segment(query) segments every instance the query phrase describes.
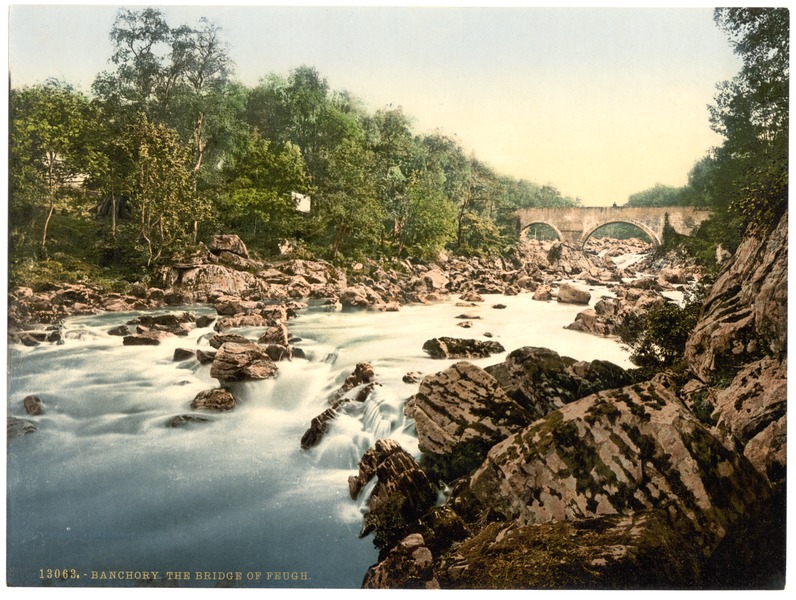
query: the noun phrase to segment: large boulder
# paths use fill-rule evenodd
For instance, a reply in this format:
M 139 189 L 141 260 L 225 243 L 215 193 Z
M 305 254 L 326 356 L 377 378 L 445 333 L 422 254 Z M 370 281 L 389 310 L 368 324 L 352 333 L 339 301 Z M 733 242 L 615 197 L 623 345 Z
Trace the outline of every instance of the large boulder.
M 339 300 L 343 307 L 378 309 L 385 309 L 386 303 L 381 296 L 368 286 L 359 284 L 348 287 L 340 295 Z
M 469 485 L 471 492 L 484 507 L 521 525 L 629 514 L 650 509 L 665 509 L 678 516 L 686 536 L 708 553 L 717 546 L 728 529 L 755 503 L 771 496 L 768 483 L 745 458 L 729 450 L 701 424 L 674 394 L 675 385 L 662 375 L 648 382 L 593 395 L 565 406 L 493 447 L 484 463 L 474 474 Z
M 255 276 L 246 271 L 240 271 L 226 266 L 214 264 L 205 264 L 183 268 L 175 267 L 164 278 L 172 284 L 175 290 L 192 293 L 198 301 L 208 300 L 223 294 L 237 296 L 241 295 L 252 289 L 257 289 L 257 281 Z
M 233 342 L 227 342 L 220 347 L 214 358 L 211 368 L 210 375 L 224 382 L 230 382 L 250 380 L 260 380 L 274 377 L 278 371 L 278 367 L 268 356 L 264 349 L 257 345 L 252 343 L 245 344 Z
M 562 283 L 558 289 L 557 298 L 558 302 L 576 304 L 588 304 L 591 299 L 591 295 L 589 292 L 569 283 Z
M 418 392 L 407 402 L 405 410 L 407 416 L 415 420 L 419 448 L 424 455 L 424 463 L 428 469 L 449 481 L 468 473 L 481 464 L 487 452 L 495 443 L 531 422 L 529 412 L 507 396 L 494 377 L 479 367 L 462 361 L 439 373 L 425 377 L 421 383 Z

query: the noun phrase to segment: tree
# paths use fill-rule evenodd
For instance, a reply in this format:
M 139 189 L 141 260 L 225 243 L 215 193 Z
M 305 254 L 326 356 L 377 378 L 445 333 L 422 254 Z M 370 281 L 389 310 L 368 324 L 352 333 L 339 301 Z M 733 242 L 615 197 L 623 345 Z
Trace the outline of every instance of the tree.
M 685 188 L 679 188 L 658 183 L 654 186 L 646 190 L 630 195 L 625 205 L 628 207 L 655 207 L 678 206 L 683 205 L 685 194 Z
M 175 132 L 164 125 L 152 122 L 142 113 L 134 123 L 127 127 L 122 145 L 132 166 L 126 186 L 137 217 L 137 241 L 144 240 L 147 254 L 147 268 L 159 259 L 165 249 L 190 240 L 190 225 L 198 215 L 203 216 L 209 207 L 194 198 L 188 154 Z
M 22 190 L 22 181 L 27 181 L 25 188 L 30 191 L 38 178 L 46 185 L 48 206 L 42 227 L 41 247 L 46 250 L 49 224 L 54 213 L 57 193 L 71 180 L 77 177 L 85 168 L 89 149 L 84 143 L 87 128 L 88 102 L 84 96 L 76 92 L 67 84 L 50 79 L 46 84 L 12 91 L 10 99 L 10 125 L 9 129 L 11 156 L 11 163 L 16 172 L 11 179 L 18 193 Z
M 346 138 L 332 152 L 329 158 L 329 175 L 318 187 L 315 199 L 318 205 L 316 216 L 323 230 L 331 230 L 332 236 L 330 243 L 333 257 L 344 250 L 353 255 L 371 255 L 378 245 L 383 215 L 383 209 L 376 197 L 374 185 L 370 173 L 373 168 L 373 155 L 364 142 L 364 138 Z
M 714 11 L 715 22 L 726 33 L 743 62 L 741 72 L 731 81 L 720 84 L 715 106 L 711 107 L 711 126 L 726 139 L 717 152 L 719 172 L 730 172 L 722 178 L 732 180 L 731 208 L 742 214 L 747 225 L 754 227 L 773 227 L 787 208 L 788 168 L 789 50 L 789 11 L 785 8 L 725 8 Z
M 280 150 L 272 143 L 260 137 L 256 130 L 250 134 L 246 144 L 231 154 L 223 170 L 224 178 L 223 192 L 219 199 L 220 218 L 225 224 L 243 235 L 250 234 L 253 243 L 273 251 L 281 241 L 294 236 L 301 227 L 301 215 L 297 214 L 292 192 L 307 192 L 307 178 L 303 161 L 297 147 L 288 144 Z
M 454 223 L 455 209 L 444 193 L 444 176 L 440 170 L 424 170 L 413 173 L 407 185 L 408 207 L 404 226 L 399 239 L 398 256 L 402 254 L 405 248 L 414 256 L 427 260 L 436 258 L 445 247 L 454 237 Z

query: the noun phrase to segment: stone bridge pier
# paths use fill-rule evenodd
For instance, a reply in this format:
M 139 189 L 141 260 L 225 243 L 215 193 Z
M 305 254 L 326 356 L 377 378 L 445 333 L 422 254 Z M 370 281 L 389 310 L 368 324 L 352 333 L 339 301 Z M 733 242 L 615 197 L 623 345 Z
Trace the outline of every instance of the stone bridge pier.
M 664 226 L 668 223 L 678 234 L 690 236 L 696 228 L 713 213 L 709 210 L 687 207 L 569 207 L 567 208 L 536 208 L 520 209 L 515 213 L 519 220 L 521 232 L 535 224 L 549 225 L 557 234 L 561 241 L 582 249 L 586 241 L 598 229 L 611 223 L 626 223 L 636 226 L 648 235 L 656 247 L 662 243 Z

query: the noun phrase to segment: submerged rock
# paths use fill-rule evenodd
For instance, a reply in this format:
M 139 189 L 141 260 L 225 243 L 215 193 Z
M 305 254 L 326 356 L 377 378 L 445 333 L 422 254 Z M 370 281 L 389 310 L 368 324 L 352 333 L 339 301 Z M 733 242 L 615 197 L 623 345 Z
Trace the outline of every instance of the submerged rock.
M 166 424 L 167 427 L 176 428 L 185 427 L 194 424 L 202 424 L 211 422 L 211 419 L 196 415 L 186 414 L 176 416 L 170 419 Z
M 10 440 L 16 437 L 35 432 L 37 430 L 37 426 L 33 422 L 17 418 L 18 417 L 7 417 L 7 439 Z
M 40 415 L 44 413 L 42 400 L 38 396 L 34 395 L 28 395 L 23 400 L 23 405 L 28 415 L 36 416 Z

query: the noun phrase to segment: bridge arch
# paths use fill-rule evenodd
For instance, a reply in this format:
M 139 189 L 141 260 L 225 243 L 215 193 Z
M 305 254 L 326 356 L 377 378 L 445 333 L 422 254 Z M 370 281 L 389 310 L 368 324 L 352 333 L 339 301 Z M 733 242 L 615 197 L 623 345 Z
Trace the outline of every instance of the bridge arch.
M 662 243 L 654 231 L 643 223 L 629 219 L 615 219 L 592 226 L 584 232 L 578 243 L 578 246 L 581 250 L 585 248 L 585 245 L 588 240 L 596 231 L 605 226 L 617 223 L 631 225 L 637 228 L 646 234 L 652 241 L 655 248 L 659 248 Z
M 521 238 L 525 239 L 526 232 L 534 225 L 544 225 L 548 227 L 553 230 L 557 237 L 559 241 L 564 241 L 564 237 L 558 227 L 550 222 L 540 220 L 540 221 L 531 222 L 524 226 L 521 231 Z

